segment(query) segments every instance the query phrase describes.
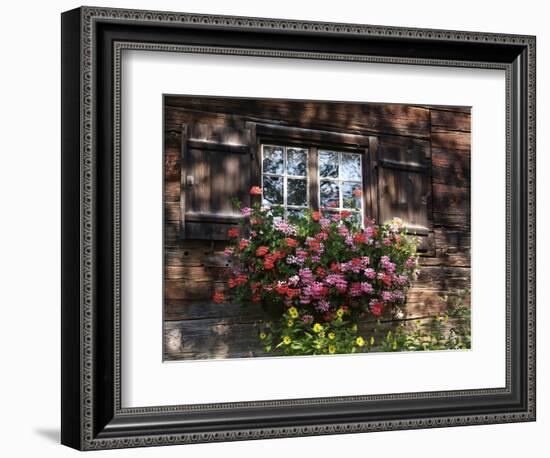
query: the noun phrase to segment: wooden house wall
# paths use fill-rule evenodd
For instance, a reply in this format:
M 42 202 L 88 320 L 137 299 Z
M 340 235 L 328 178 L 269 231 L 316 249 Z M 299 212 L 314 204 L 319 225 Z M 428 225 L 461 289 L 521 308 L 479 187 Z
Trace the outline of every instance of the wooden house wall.
M 237 99 L 205 99 L 168 96 L 165 100 L 165 159 L 164 334 L 164 360 L 182 359 L 244 357 L 261 354 L 258 343 L 258 321 L 264 316 L 259 308 L 242 308 L 236 304 L 217 304 L 210 301 L 214 292 L 224 290 L 227 265 L 222 253 L 224 241 L 182 240 L 178 238 L 180 226 L 180 189 L 181 127 L 186 122 L 238 127 L 246 120 L 286 122 L 293 126 L 374 135 L 394 141 L 415 139 L 426 142 L 431 159 L 431 198 L 430 215 L 435 249 L 430 256 L 421 256 L 421 274 L 407 296 L 407 320 L 424 320 L 446 309 L 442 296 L 470 286 L 470 110 L 466 108 L 370 104 L 344 104 L 331 110 L 320 104 L 294 101 L 266 101 L 244 104 Z M 364 323 L 366 329 L 373 323 Z

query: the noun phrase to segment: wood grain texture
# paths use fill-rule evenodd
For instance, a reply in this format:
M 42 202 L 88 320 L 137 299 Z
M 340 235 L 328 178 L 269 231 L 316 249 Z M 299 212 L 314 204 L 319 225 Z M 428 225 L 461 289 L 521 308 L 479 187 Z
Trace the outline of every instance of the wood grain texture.
M 471 116 L 469 112 L 465 113 L 433 109 L 430 112 L 431 128 L 433 133 L 440 130 L 451 131 L 456 131 L 471 132 Z
M 451 150 L 470 151 L 471 147 L 471 136 L 469 132 L 464 132 L 445 130 L 432 130 L 431 143 L 432 148 L 450 149 Z
M 273 99 L 266 99 L 248 100 L 244 104 L 242 99 L 181 97 L 166 97 L 167 114 L 166 122 L 172 124 L 182 124 L 182 112 L 176 108 L 181 108 L 198 112 L 217 113 L 217 119 L 221 120 L 224 115 L 229 117 L 240 116 L 249 120 L 275 120 L 295 126 L 338 131 L 382 133 L 427 138 L 430 134 L 429 110 L 425 108 L 394 104 L 368 104 L 344 102 L 334 102 L 320 103 L 304 101 Z
M 437 148 L 432 148 L 432 177 L 433 183 L 444 184 L 465 187 L 469 187 L 470 183 L 470 151 L 457 150 Z
M 397 212 L 429 226 L 429 235 L 424 237 L 428 250 L 420 258 L 422 272 L 407 296 L 407 318 L 425 320 L 446 310 L 447 304 L 441 296 L 456 295 L 459 290 L 470 287 L 470 110 L 462 107 L 411 107 L 396 105 L 354 105 L 346 111 L 343 104 L 335 104 L 332 111 L 301 102 L 272 102 L 262 108 L 256 104 L 238 108 L 236 100 L 222 101 L 187 99 L 179 102 L 168 97 L 165 128 L 164 249 L 165 304 L 164 309 L 164 356 L 166 360 L 264 356 L 257 338 L 261 320 L 267 315 L 260 307 L 244 308 L 237 304 L 216 304 L 211 299 L 213 292 L 225 290 L 230 265 L 223 252 L 228 221 L 210 222 L 206 236 L 209 240 L 194 240 L 193 236 L 205 238 L 203 222 L 212 209 L 227 216 L 232 214 L 223 202 L 209 202 L 211 189 L 203 188 L 197 193 L 190 214 L 196 216 L 196 221 L 186 220 L 187 238 L 181 238 L 181 127 L 183 123 L 199 123 L 213 127 L 192 132 L 193 136 L 220 143 L 229 135 L 237 136 L 233 140 L 243 142 L 238 133 L 251 127 L 250 121 L 285 124 L 308 129 L 330 129 L 351 134 L 376 134 L 377 158 L 406 164 L 391 175 L 404 191 L 402 195 L 388 196 L 388 215 Z M 189 163 L 195 175 L 205 186 L 212 177 L 221 173 L 231 175 L 224 192 L 224 199 L 236 189 L 248 187 L 250 182 L 230 188 L 241 179 L 243 170 L 250 178 L 258 164 L 256 156 L 248 167 L 238 161 L 228 166 L 224 155 L 217 163 L 211 159 L 199 160 L 206 154 L 220 154 L 209 148 L 208 151 L 197 150 Z M 425 179 L 421 179 L 420 169 L 406 170 L 407 163 L 430 167 Z M 371 205 L 378 205 L 378 191 L 372 186 Z M 359 328 L 367 332 L 374 325 L 366 320 Z M 205 170 L 205 165 L 215 162 L 216 172 Z M 398 322 L 389 321 L 383 325 L 391 330 Z M 254 156 L 256 146 L 255 139 L 250 158 Z M 420 212 L 419 204 L 427 207 Z

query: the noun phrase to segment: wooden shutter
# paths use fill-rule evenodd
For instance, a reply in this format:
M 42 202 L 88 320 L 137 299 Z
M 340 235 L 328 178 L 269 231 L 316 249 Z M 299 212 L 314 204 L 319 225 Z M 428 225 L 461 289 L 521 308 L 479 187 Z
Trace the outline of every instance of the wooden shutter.
M 382 223 L 396 217 L 401 218 L 407 227 L 407 232 L 422 236 L 421 243 L 419 251 L 430 251 L 433 247 L 433 239 L 431 215 L 430 142 L 413 138 L 396 136 L 388 137 L 378 137 L 375 154 L 375 162 L 377 171 L 378 203 L 378 221 Z
M 182 146 L 181 193 L 181 237 L 187 239 L 227 240 L 227 230 L 238 223 L 240 212 L 232 206 L 232 198 L 238 198 L 245 206 L 250 204 L 249 192 L 251 185 L 251 163 L 250 130 L 245 128 L 223 127 L 195 123 L 183 126 Z

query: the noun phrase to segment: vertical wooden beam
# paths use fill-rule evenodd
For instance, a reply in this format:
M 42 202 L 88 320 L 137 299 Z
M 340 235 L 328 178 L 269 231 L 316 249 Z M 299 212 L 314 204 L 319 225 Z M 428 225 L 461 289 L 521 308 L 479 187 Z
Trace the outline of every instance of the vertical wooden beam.
M 185 221 L 187 197 L 186 192 L 187 184 L 186 180 L 187 166 L 187 154 L 188 128 L 188 124 L 183 124 L 181 128 L 181 148 L 180 171 L 180 238 L 183 239 L 185 238 Z
M 310 208 L 314 210 L 319 210 L 319 191 L 318 168 L 318 148 L 314 146 L 310 146 L 308 150 L 308 162 L 309 202 Z
M 245 122 L 245 127 L 250 131 L 249 142 L 250 147 L 249 152 L 251 161 L 250 176 L 250 186 L 261 186 L 261 147 L 257 135 L 256 122 Z M 250 196 L 250 204 L 253 205 L 261 200 L 261 196 Z
M 364 203 L 364 209 L 365 215 L 375 219 L 378 224 L 379 220 L 379 202 L 377 189 L 378 185 L 377 169 L 378 141 L 377 137 L 370 136 L 368 139 L 368 149 L 365 155 L 366 159 L 363 163 L 364 185 L 364 192 L 365 196 Z

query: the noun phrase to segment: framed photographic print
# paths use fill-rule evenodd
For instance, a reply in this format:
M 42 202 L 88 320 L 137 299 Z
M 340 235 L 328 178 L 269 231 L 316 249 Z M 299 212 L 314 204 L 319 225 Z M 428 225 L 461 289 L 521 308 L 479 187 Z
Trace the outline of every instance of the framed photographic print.
M 83 450 L 527 421 L 535 420 L 535 37 L 526 36 L 82 7 L 62 14 L 62 444 Z

